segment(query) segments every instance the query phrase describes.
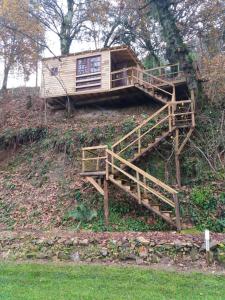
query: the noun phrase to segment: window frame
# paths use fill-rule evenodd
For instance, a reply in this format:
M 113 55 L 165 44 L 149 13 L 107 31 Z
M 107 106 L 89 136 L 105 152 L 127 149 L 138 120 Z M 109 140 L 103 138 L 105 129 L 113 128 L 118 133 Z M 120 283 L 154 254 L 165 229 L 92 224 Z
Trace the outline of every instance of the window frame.
M 59 75 L 59 67 L 51 67 L 50 70 L 50 75 L 53 77 L 55 77 Z
M 101 54 L 97 54 L 99 55 L 94 55 L 85 57 L 77 58 L 76 63 L 76 76 L 79 77 L 90 75 L 93 75 L 101 73 L 102 63 L 102 59 Z M 93 59 L 94 59 L 97 58 L 98 60 L 94 62 Z M 82 61 L 84 62 L 82 65 Z M 97 63 L 97 67 L 96 65 Z M 83 65 L 83 69 L 82 67 Z

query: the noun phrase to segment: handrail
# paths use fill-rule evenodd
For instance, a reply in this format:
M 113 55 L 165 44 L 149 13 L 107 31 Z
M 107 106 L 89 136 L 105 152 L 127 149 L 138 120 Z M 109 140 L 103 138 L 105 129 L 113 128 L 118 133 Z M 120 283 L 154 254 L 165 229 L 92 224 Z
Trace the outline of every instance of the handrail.
M 178 192 L 177 191 L 166 184 L 153 176 L 144 171 L 138 167 L 124 159 L 112 151 L 108 149 L 107 148 L 106 153 L 109 154 L 115 157 L 115 159 L 119 160 L 122 164 L 124 164 L 128 167 L 136 171 L 147 179 L 148 179 L 154 183 L 158 185 L 162 188 L 166 190 L 168 192 L 172 194 L 178 194 Z
M 91 163 L 94 164 L 94 169 L 88 171 L 93 172 L 100 171 L 100 162 L 102 162 L 105 164 L 106 156 L 106 149 L 109 147 L 106 145 L 101 145 L 99 146 L 86 147 L 82 148 L 82 160 L 81 158 L 82 164 L 82 171 L 83 173 L 87 171 L 87 163 Z M 87 152 L 90 156 L 90 154 L 94 155 L 91 157 L 87 157 Z M 104 170 L 105 168 L 105 166 L 104 165 Z M 103 152 L 105 153 L 102 153 Z
M 144 70 L 140 69 L 134 68 L 136 70 L 154 79 L 162 82 L 172 86 L 173 87 L 175 87 L 175 85 L 168 81 L 162 79 L 158 77 L 148 73 Z
M 122 153 L 135 143 L 140 141 L 141 143 L 141 139 L 145 136 L 151 131 L 161 124 L 163 123 L 170 118 L 170 115 L 167 116 L 157 123 L 155 125 L 149 129 L 144 133 L 137 138 L 124 148 L 117 153 L 120 154 Z
M 158 86 L 146 81 L 143 79 L 138 78 L 134 76 L 133 77 L 134 79 L 138 79 L 137 80 L 142 82 L 143 83 L 147 84 L 151 87 L 159 90 L 171 96 L 173 96 L 173 93 L 168 92 L 168 91 L 163 89 Z
M 178 70 L 180 69 L 180 64 L 178 63 L 174 64 L 169 64 L 161 66 L 155 67 L 156 68 L 146 69 L 146 71 L 154 71 L 160 69 L 171 67 L 178 66 L 179 67 Z
M 139 125 L 131 131 L 118 141 L 114 144 L 113 144 L 112 148 L 114 148 L 123 141 L 129 137 L 138 130 L 140 129 L 150 121 L 160 114 L 163 111 L 167 108 L 169 107 L 170 103 L 167 103 L 167 104 L 163 106 L 163 107 L 148 118 L 145 120 Z
M 134 68 L 132 67 L 128 67 L 130 68 L 125 68 L 114 71 L 111 72 L 111 75 L 118 74 L 116 73 L 121 73 L 126 71 L 131 70 Z
M 175 101 L 175 85 L 169 81 L 162 79 L 161 78 L 148 73 L 145 70 L 134 67 L 128 67 L 130 68 L 126 68 L 118 70 L 111 72 L 111 84 L 121 80 L 128 79 L 129 79 L 130 77 L 131 81 L 135 81 L 140 82 L 140 81 L 145 84 L 148 84 L 150 88 L 157 89 L 163 92 L 172 96 L 172 101 Z M 151 79 L 149 80 L 152 81 L 157 81 L 172 87 L 173 91 L 172 93 L 171 93 L 166 90 L 161 88 L 157 85 L 152 83 L 152 82 L 147 81 L 142 78 L 140 78 L 140 73 L 142 76 L 146 76 Z M 128 71 L 131 71 L 131 74 L 127 74 L 128 75 L 121 77 L 123 78 L 118 78 L 112 79 L 113 75 L 120 74 L 124 73 L 122 72 L 126 72 L 128 73 Z M 122 86 L 127 86 L 127 82 L 126 84 L 122 84 Z M 134 72 L 135 73 L 136 71 L 137 75 L 135 76 Z

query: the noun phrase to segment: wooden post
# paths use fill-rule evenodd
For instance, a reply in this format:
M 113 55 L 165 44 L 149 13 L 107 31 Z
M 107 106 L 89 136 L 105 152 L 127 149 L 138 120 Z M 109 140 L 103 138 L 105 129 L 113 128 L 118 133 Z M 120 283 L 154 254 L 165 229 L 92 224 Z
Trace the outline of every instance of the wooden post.
M 179 202 L 177 194 L 175 194 L 173 195 L 175 206 L 176 222 L 176 226 L 178 231 L 181 231 L 181 224 L 180 213 Z
M 147 181 L 145 175 L 143 178 L 144 185 L 147 186 Z M 147 195 L 147 191 L 145 187 L 144 189 L 144 196 L 146 199 Z
M 140 183 L 140 177 L 138 172 L 136 172 L 137 186 L 138 200 L 139 204 L 141 204 L 141 191 L 139 181 Z
M 191 91 L 191 98 L 193 106 L 194 112 L 195 110 L 196 105 L 195 100 L 195 93 L 193 89 Z
M 169 120 L 168 118 L 169 122 L 169 132 L 173 131 L 172 130 L 172 122 L 171 109 L 171 105 L 168 106 L 168 110 Z
M 106 153 L 106 166 L 105 164 L 106 170 L 106 179 L 108 182 L 109 178 L 109 162 L 108 164 L 109 160 L 109 155 L 107 150 L 108 150 L 107 148 Z
M 141 133 L 141 129 L 138 129 L 138 154 L 142 153 L 141 152 L 141 137 L 140 139 Z
M 85 171 L 85 159 L 84 161 L 85 157 L 85 151 L 86 150 L 82 149 L 82 170 L 83 174 Z
M 45 125 L 47 125 L 47 100 L 45 97 L 44 102 L 45 116 Z
M 181 187 L 181 175 L 180 168 L 179 151 L 179 129 L 176 129 L 175 138 L 175 160 L 176 172 L 176 176 L 178 187 Z
M 105 226 L 108 226 L 109 224 L 109 196 L 108 185 L 109 181 L 104 178 L 104 212 Z

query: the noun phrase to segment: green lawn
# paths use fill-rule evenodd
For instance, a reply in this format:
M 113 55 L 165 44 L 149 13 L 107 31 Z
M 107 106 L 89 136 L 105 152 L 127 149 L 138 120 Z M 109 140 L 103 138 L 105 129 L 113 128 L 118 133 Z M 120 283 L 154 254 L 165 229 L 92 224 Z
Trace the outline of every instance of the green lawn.
M 65 266 L 49 264 L 42 265 L 36 264 L 6 264 L 0 264 L 0 300 L 16 299 L 31 300 L 35 299 L 42 300 L 56 300 L 61 299 L 70 300 L 88 299 L 92 300 L 111 299 L 117 300 L 124 299 L 144 300 L 145 299 L 161 300 L 166 299 L 189 299 L 205 299 L 220 300 L 225 299 L 225 277 L 221 276 L 197 274 L 196 273 L 186 274 L 149 270 L 141 268 L 129 267 L 87 266 L 89 265 L 75 266 Z

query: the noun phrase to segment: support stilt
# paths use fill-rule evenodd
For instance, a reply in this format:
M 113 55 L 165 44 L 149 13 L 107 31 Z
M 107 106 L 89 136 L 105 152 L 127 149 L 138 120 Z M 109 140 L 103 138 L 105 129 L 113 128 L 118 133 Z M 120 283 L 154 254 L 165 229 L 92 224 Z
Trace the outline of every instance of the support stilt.
M 104 181 L 104 214 L 105 222 L 105 226 L 108 226 L 109 224 L 109 195 L 108 186 L 109 180 L 108 182 L 105 178 Z
M 180 168 L 179 151 L 179 129 L 176 129 L 175 142 L 175 158 L 176 172 L 176 176 L 178 187 L 181 187 L 181 175 Z

